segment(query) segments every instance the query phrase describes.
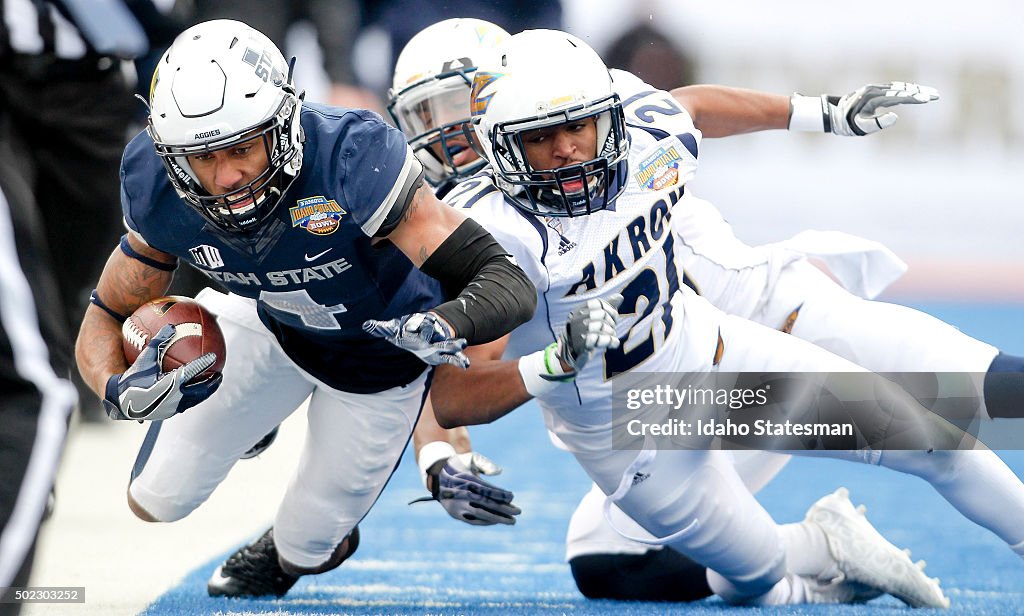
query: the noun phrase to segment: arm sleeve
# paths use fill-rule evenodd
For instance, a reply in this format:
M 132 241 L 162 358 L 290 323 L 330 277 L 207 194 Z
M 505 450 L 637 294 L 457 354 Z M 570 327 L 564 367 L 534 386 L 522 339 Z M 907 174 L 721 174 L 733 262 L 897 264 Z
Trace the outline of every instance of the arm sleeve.
M 434 252 L 421 267 L 422 271 L 441 282 L 446 297 L 456 296 L 454 300 L 442 304 L 433 310 L 454 327 L 458 336 L 466 338 L 470 345 L 485 343 L 499 338 L 530 319 L 536 308 L 537 296 L 535 287 L 523 271 L 488 232 L 474 220 L 468 218 Z

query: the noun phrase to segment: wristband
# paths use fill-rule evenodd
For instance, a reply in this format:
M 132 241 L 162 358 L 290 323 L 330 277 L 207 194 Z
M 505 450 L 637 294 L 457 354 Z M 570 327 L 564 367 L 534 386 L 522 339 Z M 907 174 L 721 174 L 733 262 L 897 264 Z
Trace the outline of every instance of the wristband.
M 134 250 L 129 243 L 127 233 L 121 237 L 119 245 L 120 249 L 125 255 L 138 261 L 150 267 L 163 271 L 172 272 L 177 269 L 178 265 L 177 261 L 172 264 L 159 261 L 143 255 Z
M 790 117 L 788 129 L 792 131 L 817 132 L 830 132 L 831 121 L 823 98 L 818 96 L 811 97 L 798 94 L 794 94 L 790 99 Z
M 115 311 L 105 304 L 99 296 L 97 290 L 93 289 L 90 295 L 89 301 L 104 311 L 120 323 L 125 323 L 129 318 Z
M 441 460 L 445 460 L 458 454 L 450 443 L 443 441 L 433 441 L 424 445 L 419 451 L 417 458 L 417 463 L 420 470 L 421 479 L 425 488 L 427 488 L 427 470 L 436 463 Z
M 572 378 L 574 373 L 562 370 L 560 362 L 556 356 L 557 343 L 552 343 L 543 350 L 521 357 L 518 364 L 520 374 L 527 392 L 535 397 L 540 397 L 553 391 L 561 383 Z M 568 377 L 566 378 L 554 378 L 550 377 Z

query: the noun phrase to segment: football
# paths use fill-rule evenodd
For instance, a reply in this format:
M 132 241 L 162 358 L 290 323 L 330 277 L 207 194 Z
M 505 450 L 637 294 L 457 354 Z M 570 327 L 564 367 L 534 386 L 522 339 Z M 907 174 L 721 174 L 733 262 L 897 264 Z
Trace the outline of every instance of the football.
M 129 363 L 134 362 L 150 340 L 164 325 L 171 324 L 176 325 L 176 332 L 165 352 L 161 369 L 166 372 L 181 366 L 209 352 L 217 354 L 216 363 L 192 380 L 201 381 L 222 370 L 225 362 L 226 350 L 223 335 L 214 316 L 193 299 L 179 296 L 167 296 L 152 300 L 142 305 L 124 322 L 122 329 L 124 355 Z

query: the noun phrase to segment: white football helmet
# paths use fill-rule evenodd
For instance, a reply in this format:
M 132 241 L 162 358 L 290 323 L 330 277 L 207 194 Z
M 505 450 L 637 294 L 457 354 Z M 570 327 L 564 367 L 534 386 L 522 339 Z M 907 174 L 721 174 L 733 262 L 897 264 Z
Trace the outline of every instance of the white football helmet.
M 510 37 L 508 43 L 476 71 L 471 96 L 474 130 L 493 169 L 497 185 L 523 210 L 544 216 L 576 216 L 607 208 L 624 190 L 628 177 L 627 155 L 629 147 L 621 101 L 613 89 L 611 76 L 601 58 L 583 41 L 564 32 L 549 30 L 528 30 Z M 597 131 L 596 158 L 554 170 L 535 170 L 526 158 L 523 137 L 524 132 L 580 121 L 588 118 L 595 118 Z M 584 189 L 567 190 L 567 186 L 580 186 Z
M 252 231 L 272 214 L 279 200 L 301 169 L 303 140 L 299 119 L 302 95 L 296 95 L 291 78 L 291 70 L 280 51 L 269 38 L 242 22 L 230 20 L 214 20 L 198 24 L 180 34 L 161 58 L 154 73 L 150 90 L 150 112 L 148 129 L 173 185 L 181 197 L 218 228 L 230 231 Z M 251 182 L 227 193 L 211 195 L 203 188 L 188 162 L 187 156 L 226 148 L 255 137 L 262 137 L 269 164 L 267 170 Z M 249 199 L 251 205 L 230 207 Z
M 469 99 L 472 75 L 481 59 L 507 40 L 510 35 L 498 25 L 478 19 L 456 18 L 438 22 L 422 30 L 409 41 L 398 57 L 389 96 L 388 111 L 397 126 L 407 137 L 414 152 L 424 167 L 426 178 L 435 187 L 447 181 L 468 177 L 486 165 L 473 148 L 474 137 L 469 126 Z

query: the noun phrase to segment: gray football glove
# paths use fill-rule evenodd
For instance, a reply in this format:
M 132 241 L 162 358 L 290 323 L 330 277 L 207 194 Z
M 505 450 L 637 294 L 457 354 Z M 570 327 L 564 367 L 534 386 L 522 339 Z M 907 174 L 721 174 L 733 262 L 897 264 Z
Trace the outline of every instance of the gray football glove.
M 499 475 L 502 469 L 487 457 L 477 452 L 471 452 L 452 456 L 434 463 L 426 472 L 432 478 L 431 489 L 432 496 L 415 499 L 409 503 L 437 500 L 452 518 L 474 525 L 515 524 L 515 517 L 521 513 L 521 509 L 512 504 L 514 494 L 482 479 L 481 475 Z
M 899 119 L 895 111 L 886 111 L 886 108 L 904 104 L 922 104 L 937 100 L 939 95 L 936 89 L 907 82 L 891 82 L 883 84 L 868 84 L 844 96 L 821 95 L 823 108 L 828 110 L 831 132 L 843 136 L 862 136 L 877 132 L 894 124 Z M 829 132 L 830 127 L 826 126 L 825 132 Z
M 623 299 L 621 295 L 616 294 L 606 299 L 591 299 L 570 313 L 565 328 L 557 338 L 555 356 L 571 369 L 571 373 L 560 376 L 540 375 L 547 380 L 563 380 L 573 378 L 596 352 L 619 347 L 619 340 L 615 328 L 619 315 L 617 309 Z
M 124 373 L 111 376 L 107 382 L 103 403 L 109 417 L 116 420 L 163 420 L 194 406 L 214 393 L 222 381 L 222 375 L 218 373 L 198 383 L 188 383 L 216 362 L 215 353 L 207 353 L 186 364 L 168 372 L 161 372 L 163 356 L 175 332 L 174 325 L 165 325 L 154 335 L 132 365 Z
M 470 361 L 462 352 L 467 342 L 465 338 L 455 338 L 449 327 L 432 312 L 408 314 L 388 321 L 368 320 L 363 324 L 363 329 L 369 334 L 383 338 L 396 346 L 414 354 L 426 363 L 432 365 L 449 364 L 468 369 Z

